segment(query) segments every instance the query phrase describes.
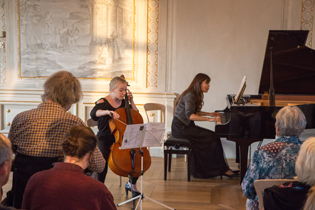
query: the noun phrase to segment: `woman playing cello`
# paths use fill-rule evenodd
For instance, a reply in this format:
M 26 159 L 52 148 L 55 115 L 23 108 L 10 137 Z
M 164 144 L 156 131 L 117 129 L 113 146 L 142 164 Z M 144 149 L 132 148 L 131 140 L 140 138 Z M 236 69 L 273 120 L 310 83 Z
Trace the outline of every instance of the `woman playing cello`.
M 127 89 L 127 82 L 124 78 L 120 77 L 116 77 L 111 80 L 109 87 L 110 89 L 110 94 L 105 97 L 100 99 L 96 101 L 95 105 L 90 114 L 91 118 L 95 121 L 98 121 L 98 127 L 99 131 L 97 135 L 99 142 L 99 147 L 101 151 L 106 162 L 105 168 L 103 172 L 98 174 L 98 180 L 104 183 L 108 168 L 108 160 L 110 153 L 110 148 L 115 141 L 115 137 L 111 134 L 111 130 L 109 126 L 109 122 L 111 118 L 119 119 L 119 114 L 115 112 L 116 109 L 125 107 L 125 99 L 124 99 L 127 91 L 128 95 L 128 99 L 130 102 L 132 109 L 138 111 L 133 99 L 132 93 Z M 126 192 L 131 191 L 133 196 L 136 196 L 140 194 L 136 187 L 136 182 L 139 177 L 133 177 L 130 184 L 128 181 L 125 186 Z

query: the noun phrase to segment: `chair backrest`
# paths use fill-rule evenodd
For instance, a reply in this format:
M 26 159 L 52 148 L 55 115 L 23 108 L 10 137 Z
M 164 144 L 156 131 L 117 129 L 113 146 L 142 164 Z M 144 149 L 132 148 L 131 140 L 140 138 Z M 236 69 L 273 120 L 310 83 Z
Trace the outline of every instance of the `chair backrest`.
M 266 188 L 271 187 L 275 185 L 280 185 L 286 182 L 295 181 L 292 179 L 259 179 L 254 182 L 254 186 L 258 197 L 259 205 L 259 210 L 263 209 L 264 205 L 263 200 L 263 193 Z
M 89 118 L 87 121 L 87 126 L 90 127 L 98 126 L 98 122 L 93 120 L 94 119 Z
M 151 111 L 160 110 L 161 112 L 162 117 L 161 122 L 164 123 L 165 123 L 165 105 L 157 103 L 148 103 L 144 104 L 144 107 L 148 122 L 150 121 L 149 118 L 148 111 Z

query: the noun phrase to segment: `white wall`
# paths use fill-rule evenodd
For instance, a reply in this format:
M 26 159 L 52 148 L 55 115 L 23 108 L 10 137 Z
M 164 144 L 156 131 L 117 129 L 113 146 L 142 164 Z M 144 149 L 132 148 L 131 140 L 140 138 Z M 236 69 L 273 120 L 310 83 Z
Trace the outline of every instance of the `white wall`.
M 168 46 L 169 72 L 171 80 L 169 90 L 179 93 L 186 89 L 196 74 L 200 72 L 208 74 L 211 78 L 210 91 L 205 95 L 203 111 L 223 110 L 226 106 L 225 98 L 227 94 L 235 94 L 239 87 L 244 75 L 247 76 L 247 86 L 245 94 L 258 94 L 258 89 L 267 41 L 268 34 L 269 30 L 299 30 L 301 26 L 301 1 L 269 0 L 239 0 L 235 1 L 229 0 L 169 0 L 167 5 L 168 15 Z M 223 140 L 224 148 L 227 158 L 233 158 L 235 154 L 234 143 Z M 204 122 L 197 124 L 207 128 L 214 129 L 214 123 Z

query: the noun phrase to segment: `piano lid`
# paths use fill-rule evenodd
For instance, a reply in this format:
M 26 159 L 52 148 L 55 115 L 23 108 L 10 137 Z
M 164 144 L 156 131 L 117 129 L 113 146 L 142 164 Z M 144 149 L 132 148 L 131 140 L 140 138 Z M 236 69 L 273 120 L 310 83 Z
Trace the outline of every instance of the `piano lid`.
M 315 90 L 314 86 L 315 82 L 315 50 L 309 48 L 305 46 L 305 43 L 308 35 L 308 31 L 297 30 L 289 31 L 284 30 L 280 31 L 275 31 L 271 30 L 269 33 L 265 56 L 259 89 L 259 94 L 263 94 L 265 91 L 269 92 L 270 80 L 270 49 L 272 46 L 273 52 L 272 51 L 273 73 L 275 93 L 276 94 L 312 95 L 315 95 Z

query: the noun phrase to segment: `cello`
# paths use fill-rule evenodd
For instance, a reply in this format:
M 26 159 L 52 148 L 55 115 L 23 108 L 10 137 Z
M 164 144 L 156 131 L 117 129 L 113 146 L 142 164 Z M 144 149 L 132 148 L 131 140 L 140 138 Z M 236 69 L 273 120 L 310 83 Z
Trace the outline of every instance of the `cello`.
M 114 111 L 120 115 L 120 119 L 113 119 L 113 118 L 109 121 L 109 125 L 112 132 L 115 138 L 115 141 L 111 147 L 111 151 L 109 156 L 108 163 L 109 166 L 114 173 L 120 176 L 129 177 L 127 176 L 135 177 L 139 177 L 141 174 L 141 154 L 134 149 L 121 149 L 123 136 L 127 125 L 136 124 L 143 124 L 143 119 L 140 113 L 130 108 L 127 91 L 125 97 L 125 108 L 119 108 Z M 143 172 L 149 169 L 151 164 L 151 160 L 150 153 L 146 147 L 141 149 L 143 150 Z

